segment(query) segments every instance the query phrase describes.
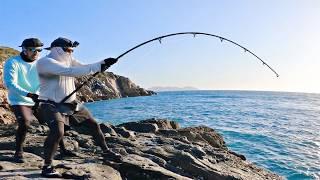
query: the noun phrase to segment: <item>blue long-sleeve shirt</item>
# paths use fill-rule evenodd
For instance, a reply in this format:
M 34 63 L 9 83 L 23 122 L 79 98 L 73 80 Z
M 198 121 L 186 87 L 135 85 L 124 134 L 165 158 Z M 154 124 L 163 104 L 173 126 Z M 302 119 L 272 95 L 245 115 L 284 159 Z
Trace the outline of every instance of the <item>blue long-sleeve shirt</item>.
M 8 100 L 10 105 L 22 105 L 33 106 L 34 104 L 31 98 L 25 96 L 29 93 L 33 93 L 38 94 L 39 88 L 39 79 L 36 67 L 36 61 L 32 62 L 25 62 L 21 56 L 15 56 L 10 58 L 5 62 L 3 72 L 3 78 L 4 84 L 8 90 Z

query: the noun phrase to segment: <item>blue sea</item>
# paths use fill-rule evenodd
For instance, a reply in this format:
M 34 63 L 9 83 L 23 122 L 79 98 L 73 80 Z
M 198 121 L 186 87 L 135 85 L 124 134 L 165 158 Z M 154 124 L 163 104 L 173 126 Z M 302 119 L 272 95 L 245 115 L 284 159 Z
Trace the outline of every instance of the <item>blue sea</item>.
M 161 92 L 154 96 L 125 98 L 91 103 L 86 104 L 98 121 L 103 122 L 109 122 L 113 124 L 119 124 L 124 122 L 141 120 L 151 118 L 166 118 L 178 122 L 182 127 L 204 125 L 208 126 L 216 130 L 223 135 L 228 147 L 234 151 L 246 156 L 248 160 L 271 171 L 291 180 L 300 179 L 320 179 L 320 94 L 279 92 L 241 91 L 179 91 L 175 92 Z

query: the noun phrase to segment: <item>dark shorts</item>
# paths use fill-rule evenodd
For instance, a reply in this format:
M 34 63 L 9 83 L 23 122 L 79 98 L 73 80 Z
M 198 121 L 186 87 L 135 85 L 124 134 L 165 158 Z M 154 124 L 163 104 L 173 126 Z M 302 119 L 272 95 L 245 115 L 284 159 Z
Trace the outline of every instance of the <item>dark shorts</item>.
M 11 109 L 14 113 L 17 121 L 19 124 L 26 123 L 30 123 L 30 122 L 38 119 L 40 121 L 39 115 L 32 109 L 33 107 L 34 106 L 17 105 L 13 105 L 12 104 Z
M 48 103 L 40 103 L 39 110 L 39 112 L 49 126 L 49 127 L 56 124 L 56 122 L 61 122 L 65 124 L 65 126 L 80 124 L 84 122 L 89 119 L 93 119 L 92 115 L 91 114 L 88 109 L 85 106 L 81 105 L 77 111 L 73 111 L 72 107 L 68 107 L 68 105 L 65 107 L 58 107 L 59 105 L 52 104 Z

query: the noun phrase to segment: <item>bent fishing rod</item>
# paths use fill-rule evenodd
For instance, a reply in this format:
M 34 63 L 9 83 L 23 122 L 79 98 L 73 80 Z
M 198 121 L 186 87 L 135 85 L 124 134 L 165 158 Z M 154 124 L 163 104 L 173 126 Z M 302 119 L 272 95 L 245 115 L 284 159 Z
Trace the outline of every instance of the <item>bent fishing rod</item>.
M 259 57 L 251 51 L 245 47 L 233 41 L 228 39 L 221 36 L 216 35 L 207 33 L 199 32 L 181 32 L 177 33 L 174 33 L 161 36 L 157 37 L 139 44 L 128 50 L 123 53 L 116 58 L 117 60 L 121 58 L 130 52 L 142 46 L 154 41 L 159 41 L 160 44 L 162 41 L 162 39 L 172 36 L 182 35 L 189 34 L 193 35 L 193 37 L 196 37 L 196 35 L 201 35 L 208 36 L 212 37 L 219 38 L 221 42 L 226 41 L 231 43 L 243 49 L 244 51 L 249 53 L 255 57 L 263 63 L 263 65 L 266 65 L 278 78 L 279 76 L 279 74 L 264 61 Z M 75 93 L 85 85 L 89 83 L 92 79 L 100 73 L 101 72 L 97 72 L 93 74 L 93 75 L 80 85 L 72 92 L 67 96 L 63 99 L 62 99 L 60 103 L 63 103 L 68 99 Z

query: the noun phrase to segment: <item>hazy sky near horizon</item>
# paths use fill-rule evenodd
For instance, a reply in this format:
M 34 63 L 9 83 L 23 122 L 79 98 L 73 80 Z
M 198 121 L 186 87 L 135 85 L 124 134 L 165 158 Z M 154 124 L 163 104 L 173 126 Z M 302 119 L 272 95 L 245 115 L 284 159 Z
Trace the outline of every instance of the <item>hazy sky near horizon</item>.
M 74 56 L 84 63 L 92 63 L 110 56 L 117 56 L 134 46 L 142 42 L 164 34 L 187 31 L 196 31 L 216 34 L 232 40 L 246 47 L 264 60 L 280 74 L 279 79 L 256 58 L 237 47 L 227 42 L 221 43 L 219 39 L 191 35 L 179 36 L 163 39 L 161 44 L 157 42 L 144 46 L 121 58 L 117 64 L 110 68 L 111 72 L 128 77 L 141 86 L 147 88 L 155 86 L 192 86 L 201 89 L 258 90 L 307 92 L 320 93 L 320 50 L 320 0 L 268 0 L 263 1 L 247 0 L 236 1 L 200 0 L 160 0 L 154 1 L 146 0 L 128 1 L 84 0 L 70 1 L 58 0 L 50 1 L 36 0 L 30 1 L 8 0 L 1 0 L 0 9 L 1 22 L 0 29 L 0 46 L 8 46 L 18 49 L 23 39 L 30 37 L 39 37 L 48 47 L 55 38 L 62 36 L 79 41 L 80 45 L 75 51 Z M 48 52 L 42 52 L 43 57 Z

